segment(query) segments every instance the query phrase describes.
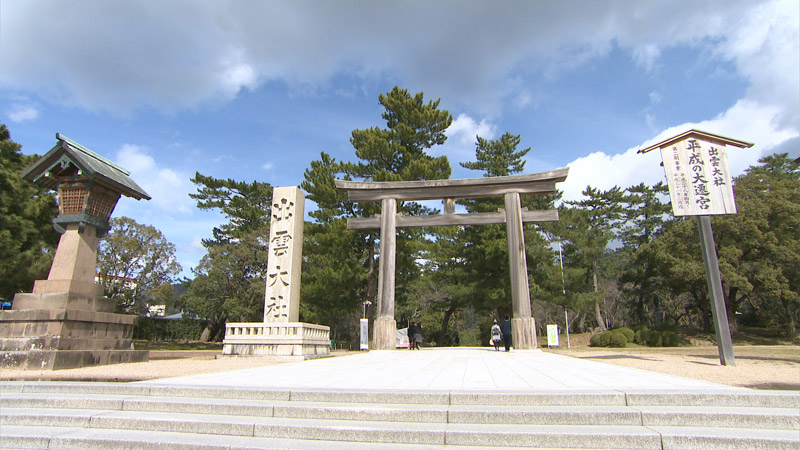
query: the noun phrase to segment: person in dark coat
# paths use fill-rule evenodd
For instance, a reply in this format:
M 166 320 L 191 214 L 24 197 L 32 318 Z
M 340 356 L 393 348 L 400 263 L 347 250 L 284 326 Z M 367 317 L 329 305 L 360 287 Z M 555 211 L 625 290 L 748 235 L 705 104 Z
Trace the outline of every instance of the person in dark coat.
M 416 324 L 413 337 L 414 337 L 414 344 L 412 348 L 419 350 L 421 350 L 421 346 L 423 339 L 423 331 L 421 325 L 422 324 Z
M 416 325 L 412 322 L 410 322 L 408 327 L 407 330 L 407 335 L 409 344 L 408 348 L 412 351 L 415 347 L 415 340 L 414 336 L 416 332 Z
M 500 324 L 503 340 L 506 352 L 509 352 L 512 342 L 512 326 L 508 316 L 505 316 L 505 320 Z

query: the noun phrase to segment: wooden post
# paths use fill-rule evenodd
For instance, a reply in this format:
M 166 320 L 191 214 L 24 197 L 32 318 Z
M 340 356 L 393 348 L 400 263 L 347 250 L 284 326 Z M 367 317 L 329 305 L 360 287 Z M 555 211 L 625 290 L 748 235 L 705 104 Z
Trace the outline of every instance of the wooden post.
M 519 193 L 510 192 L 505 194 L 505 207 L 509 260 L 512 294 L 512 307 L 513 315 L 512 319 L 513 345 L 515 349 L 529 349 L 536 348 L 537 344 L 535 337 L 535 324 L 532 317 L 529 288 L 527 273 L 527 264 L 523 232 L 521 203 Z
M 721 364 L 726 366 L 735 364 L 732 342 L 724 297 L 722 289 L 719 267 L 714 241 L 710 216 L 697 216 L 701 243 L 706 272 L 709 294 L 711 298 L 712 313 Z
M 396 322 L 394 318 L 395 280 L 396 233 L 396 215 L 397 201 L 392 198 L 382 200 L 380 243 L 380 254 L 378 288 L 378 315 L 374 324 L 374 347 L 379 350 L 392 350 L 396 348 Z

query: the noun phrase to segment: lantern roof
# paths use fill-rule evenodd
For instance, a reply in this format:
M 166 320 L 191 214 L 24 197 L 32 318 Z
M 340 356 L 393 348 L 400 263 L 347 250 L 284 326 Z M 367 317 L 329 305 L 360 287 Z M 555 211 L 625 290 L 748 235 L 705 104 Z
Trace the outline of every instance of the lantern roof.
M 123 195 L 134 198 L 138 200 L 143 199 L 150 200 L 151 198 L 144 190 L 129 177 L 130 172 L 118 165 L 76 142 L 58 133 L 55 135 L 58 141 L 52 149 L 20 174 L 24 179 L 53 189 L 57 188 L 59 182 L 53 175 L 71 165 L 75 166 L 79 174 L 87 178 Z
M 750 148 L 755 144 L 731 138 L 698 130 L 692 129 L 683 133 L 637 151 L 637 153 L 642 154 L 671 145 L 689 138 L 695 138 L 720 145 L 729 145 L 741 148 Z

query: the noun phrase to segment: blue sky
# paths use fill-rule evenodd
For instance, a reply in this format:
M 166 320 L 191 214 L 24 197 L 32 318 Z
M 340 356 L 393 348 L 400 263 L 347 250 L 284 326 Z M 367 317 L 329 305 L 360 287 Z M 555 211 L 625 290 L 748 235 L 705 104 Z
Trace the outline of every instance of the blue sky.
M 521 148 L 529 148 L 526 173 L 570 167 L 569 179 L 560 186 L 568 199 L 576 199 L 587 184 L 601 188 L 658 182 L 664 178 L 657 152 L 636 156 L 635 150 L 694 127 L 757 144 L 750 150 L 730 150 L 731 171 L 739 174 L 761 156 L 778 151 L 800 155 L 800 5 L 796 0 L 632 1 L 315 1 L 7 0 L 0 3 L 0 118 L 26 153 L 45 154 L 55 143 L 56 131 L 125 166 L 154 199 L 144 203 L 123 198 L 115 212 L 158 227 L 175 246 L 186 276 L 204 253 L 199 241 L 225 220 L 215 213 L 198 211 L 188 194 L 196 190 L 189 180 L 196 171 L 213 177 L 266 181 L 276 186 L 299 185 L 305 169 L 324 151 L 343 161 L 356 159 L 348 139 L 353 128 L 384 127 L 377 97 L 396 85 L 438 100 L 454 117 L 447 144 L 433 152 L 448 155 L 455 179 L 481 175 L 459 167 L 458 162 L 474 160 L 475 135 L 494 139 L 506 132 L 522 135 Z

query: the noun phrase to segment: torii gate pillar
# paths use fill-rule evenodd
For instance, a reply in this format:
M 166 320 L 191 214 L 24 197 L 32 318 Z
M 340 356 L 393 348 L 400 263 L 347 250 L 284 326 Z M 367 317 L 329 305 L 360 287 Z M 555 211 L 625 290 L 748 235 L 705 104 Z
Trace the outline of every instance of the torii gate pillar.
M 395 288 L 396 238 L 396 213 L 397 203 L 395 199 L 383 199 L 380 221 L 380 252 L 377 309 L 377 317 L 374 323 L 374 330 L 373 345 L 378 349 L 394 349 L 396 345 L 396 322 L 394 318 Z
M 526 256 L 523 232 L 522 211 L 519 193 L 511 192 L 505 194 L 505 207 L 508 249 L 512 296 L 512 344 L 515 349 L 533 349 L 537 347 L 537 342 L 535 334 L 535 322 L 532 316 L 529 285 L 528 281 Z

